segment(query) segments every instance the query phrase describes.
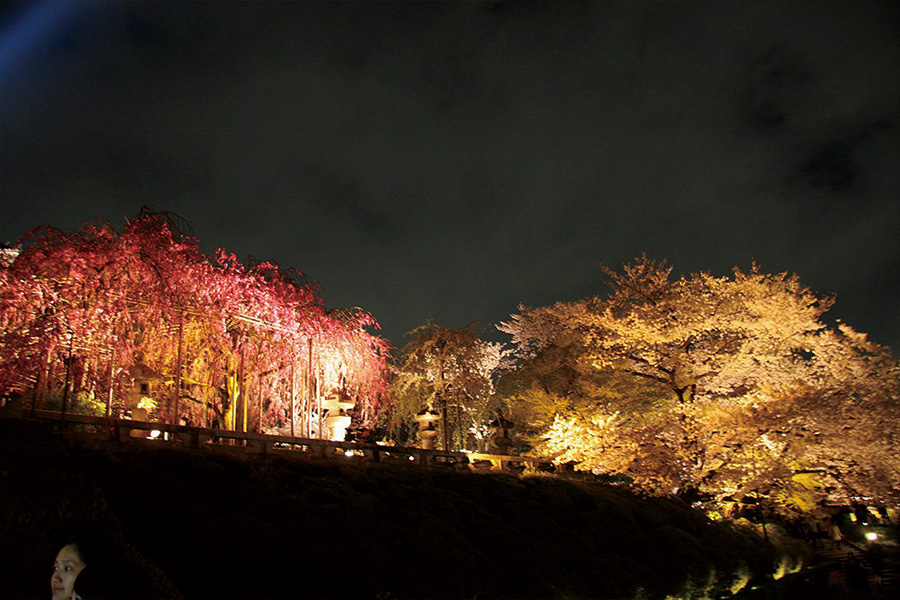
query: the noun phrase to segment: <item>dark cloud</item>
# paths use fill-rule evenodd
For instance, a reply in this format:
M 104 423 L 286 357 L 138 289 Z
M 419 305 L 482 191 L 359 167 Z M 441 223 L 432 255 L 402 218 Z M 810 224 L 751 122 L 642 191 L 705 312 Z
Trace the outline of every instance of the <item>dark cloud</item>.
M 503 320 L 520 302 L 537 305 L 601 292 L 600 265 L 618 266 L 643 252 L 666 258 L 680 270 L 724 273 L 757 259 L 767 271 L 793 271 L 818 292 L 839 294 L 835 314 L 884 343 L 900 343 L 900 228 L 898 206 L 900 143 L 894 73 L 900 72 L 900 8 L 893 3 L 498 3 L 56 3 L 5 6 L 0 15 L 0 103 L 0 237 L 12 240 L 40 222 L 71 228 L 96 218 L 119 222 L 146 204 L 176 212 L 188 220 L 208 251 L 218 246 L 297 268 L 320 281 L 330 306 L 360 305 L 373 312 L 397 345 L 403 332 L 430 318 L 451 326 Z M 67 19 L 52 21 L 44 6 L 67 7 Z
M 750 77 L 745 99 L 747 116 L 751 123 L 764 128 L 773 128 L 790 125 L 795 116 L 811 99 L 810 91 L 813 87 L 807 67 L 803 65 L 800 57 L 786 56 L 784 48 L 774 48 L 766 51 L 752 63 Z

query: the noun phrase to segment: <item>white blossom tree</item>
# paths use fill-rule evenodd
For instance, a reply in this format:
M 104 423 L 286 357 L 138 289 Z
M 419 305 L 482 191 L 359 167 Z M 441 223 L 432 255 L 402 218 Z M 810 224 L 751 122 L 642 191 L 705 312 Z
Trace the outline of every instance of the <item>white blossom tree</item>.
M 579 385 L 553 392 L 569 401 L 557 404 L 552 422 L 544 415 L 537 428 L 542 441 L 535 451 L 595 472 L 626 475 L 648 490 L 721 498 L 763 493 L 783 504 L 804 509 L 832 493 L 890 496 L 900 474 L 896 455 L 898 391 L 897 362 L 885 349 L 844 325 L 831 329 L 822 319 L 834 300 L 814 294 L 794 276 L 762 274 L 756 265 L 747 273 L 735 268 L 732 277 L 715 277 L 705 272 L 673 279 L 671 267 L 642 256 L 619 273 L 606 268 L 610 295 L 534 309 L 523 308 L 499 329 L 510 334 L 524 368 L 534 370 L 535 361 L 551 354 L 551 348 L 568 348 L 571 363 L 583 374 Z M 584 377 L 607 383 L 585 394 Z M 527 406 L 527 394 L 512 395 L 513 405 Z M 621 393 L 609 393 L 611 384 Z
M 454 329 L 427 322 L 410 333 L 411 339 L 401 352 L 392 388 L 395 400 L 394 420 L 396 425 L 398 421 L 408 421 L 422 409 L 438 412 L 441 417 L 438 425 L 442 433 L 442 448 L 447 449 L 471 449 L 472 445 L 482 446 L 488 430 L 489 411 L 494 389 L 494 376 L 500 368 L 504 358 L 502 344 L 482 340 L 475 325 Z

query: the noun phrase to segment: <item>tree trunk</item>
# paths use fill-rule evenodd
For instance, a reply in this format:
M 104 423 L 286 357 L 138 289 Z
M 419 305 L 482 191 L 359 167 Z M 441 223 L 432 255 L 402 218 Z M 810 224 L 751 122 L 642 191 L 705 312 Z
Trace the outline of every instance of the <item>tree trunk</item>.
M 307 367 L 305 371 L 305 388 L 304 417 L 305 437 L 312 438 L 312 418 L 313 396 L 312 371 L 313 359 L 312 338 L 308 338 L 308 354 Z
M 52 345 L 48 345 L 42 354 L 41 366 L 39 367 L 33 393 L 32 404 L 32 416 L 36 409 L 43 409 L 44 404 L 47 394 L 50 377 L 51 367 Z
M 239 370 L 235 356 L 231 354 L 227 359 L 227 371 L 225 377 L 225 386 L 227 406 L 223 407 L 223 421 L 222 426 L 224 429 L 233 431 L 237 429 L 236 414 L 238 410 L 238 404 L 241 391 L 239 383 Z
M 463 439 L 463 434 L 461 408 L 459 397 L 457 397 L 456 408 L 456 428 L 458 441 L 458 445 L 456 447 L 457 450 L 461 450 L 465 447 Z
M 111 418 L 111 405 L 113 401 L 114 391 L 115 354 L 111 348 L 110 350 L 109 370 L 108 373 L 109 377 L 108 382 L 108 389 L 107 393 L 105 414 L 106 418 Z
M 255 428 L 255 433 L 262 433 L 262 425 L 263 417 L 262 413 L 263 393 L 263 382 L 261 377 L 259 377 L 257 385 L 257 399 L 256 397 L 257 405 L 257 422 Z
M 173 424 L 177 426 L 180 422 L 180 409 L 179 405 L 182 392 L 183 347 L 183 313 L 179 313 L 178 338 L 177 361 L 175 373 L 175 392 L 174 409 Z
M 693 402 L 696 390 L 696 384 L 692 384 L 675 390 L 679 400 L 680 412 L 680 421 L 682 433 L 682 445 L 688 457 L 695 467 L 699 467 L 703 463 L 702 456 L 703 452 L 692 428 L 693 419 L 687 416 L 687 409 Z
M 240 421 L 240 427 L 239 431 L 243 432 L 247 432 L 247 410 L 248 398 L 245 368 L 244 346 L 241 343 L 241 348 L 239 374 L 239 405 L 240 409 L 237 416 Z
M 63 422 L 65 421 L 69 391 L 74 343 L 74 333 L 70 333 L 70 340 L 68 354 L 66 361 L 66 373 L 63 391 L 60 425 L 59 431 L 62 433 L 63 427 Z
M 290 367 L 290 433 L 291 437 L 295 437 L 295 422 L 296 400 L 295 373 L 295 361 L 292 360 Z

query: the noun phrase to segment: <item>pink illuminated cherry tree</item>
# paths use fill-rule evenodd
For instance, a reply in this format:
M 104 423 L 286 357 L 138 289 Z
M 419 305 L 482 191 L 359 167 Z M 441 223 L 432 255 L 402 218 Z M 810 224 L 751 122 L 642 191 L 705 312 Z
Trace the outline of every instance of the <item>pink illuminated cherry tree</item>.
M 19 395 L 28 409 L 56 408 L 109 414 L 115 408 L 125 408 L 136 364 L 155 374 L 154 411 L 157 419 L 176 423 L 183 417 L 198 425 L 214 425 L 242 431 L 272 430 L 306 436 L 320 435 L 321 398 L 330 393 L 351 396 L 356 402 L 355 419 L 362 428 L 372 423 L 386 393 L 387 341 L 368 332 L 379 325 L 361 308 L 328 312 L 316 288 L 297 273 L 264 261 L 248 267 L 222 248 L 211 258 L 201 254 L 197 239 L 181 233 L 171 217 L 145 210 L 118 232 L 107 224 L 93 224 L 72 233 L 46 227 L 35 228 L 20 241 L 18 257 L 0 269 L 0 395 Z

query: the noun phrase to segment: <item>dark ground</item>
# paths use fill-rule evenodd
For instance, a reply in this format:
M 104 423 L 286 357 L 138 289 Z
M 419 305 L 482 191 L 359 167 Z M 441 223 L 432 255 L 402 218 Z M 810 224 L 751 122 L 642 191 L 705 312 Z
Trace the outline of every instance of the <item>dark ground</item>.
M 640 588 L 648 599 L 705 587 L 728 588 L 740 564 L 761 577 L 777 563 L 776 551 L 757 537 L 709 520 L 678 501 L 637 497 L 621 488 L 541 476 L 488 475 L 449 470 L 305 459 L 232 457 L 176 450 L 146 450 L 110 445 L 101 450 L 71 443 L 30 421 L 0 420 L 0 598 L 49 598 L 50 567 L 57 550 L 72 530 L 106 533 L 127 576 L 129 597 L 240 598 L 634 598 Z

